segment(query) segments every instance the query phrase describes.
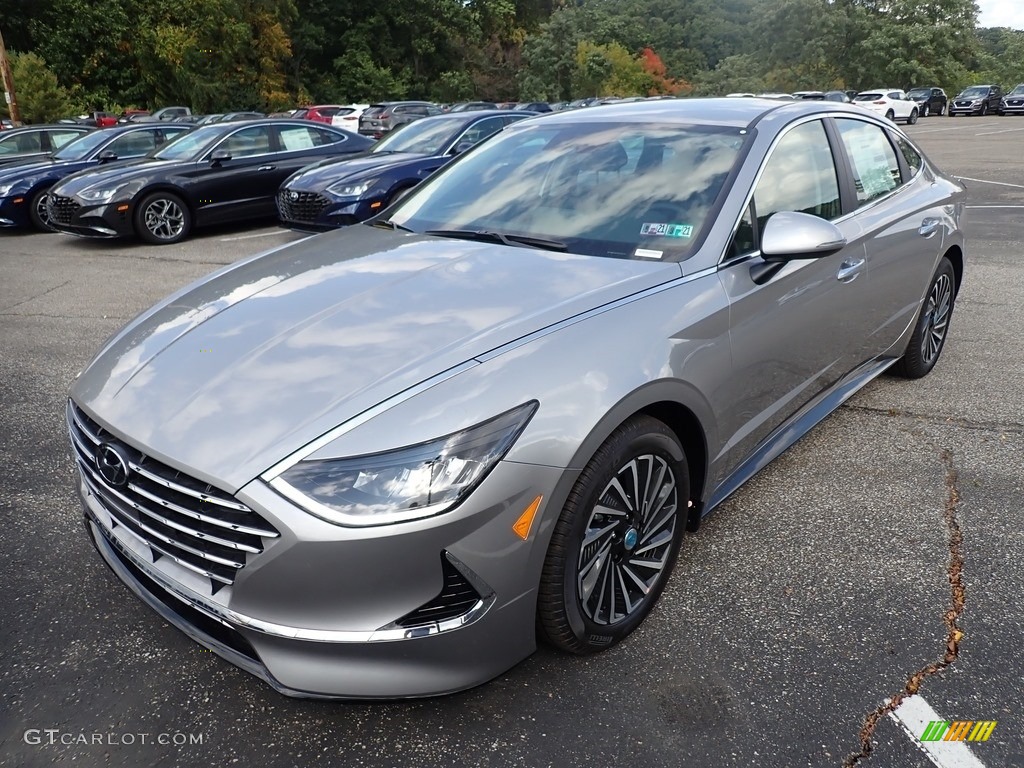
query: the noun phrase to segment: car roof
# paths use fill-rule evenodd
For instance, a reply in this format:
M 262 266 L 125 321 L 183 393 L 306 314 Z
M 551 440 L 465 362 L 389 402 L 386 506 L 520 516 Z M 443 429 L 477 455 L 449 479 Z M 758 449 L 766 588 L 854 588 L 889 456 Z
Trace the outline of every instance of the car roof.
M 632 122 L 711 125 L 741 128 L 747 128 L 771 112 L 795 118 L 826 113 L 843 113 L 863 117 L 865 109 L 843 103 L 821 100 L 776 100 L 761 98 L 738 98 L 716 97 L 618 103 L 593 107 L 581 111 L 544 113 L 529 120 L 530 125 L 578 122 L 602 122 L 613 120 Z
M 23 126 L 11 129 L 6 129 L 3 135 L 8 136 L 32 131 L 47 130 L 69 130 L 84 132 L 96 131 L 95 127 L 71 122 L 73 123 L 58 123 Z

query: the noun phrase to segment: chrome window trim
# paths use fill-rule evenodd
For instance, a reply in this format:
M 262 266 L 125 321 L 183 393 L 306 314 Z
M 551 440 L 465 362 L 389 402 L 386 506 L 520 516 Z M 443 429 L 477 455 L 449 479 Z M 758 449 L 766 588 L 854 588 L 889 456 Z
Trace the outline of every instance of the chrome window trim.
M 242 124 L 235 130 L 222 136 L 196 163 L 199 164 L 208 163 L 213 153 L 218 149 L 229 139 L 241 130 L 256 127 L 265 127 L 271 132 L 280 126 L 307 127 L 300 122 L 294 121 L 288 122 L 275 120 L 274 124 L 263 123 L 257 126 Z M 240 159 L 246 159 L 265 157 L 282 157 L 298 152 L 308 151 L 308 149 L 301 150 L 274 151 L 252 155 L 247 155 Z M 343 137 L 333 144 L 339 144 L 343 141 L 347 141 L 348 137 L 343 132 L 328 125 L 321 123 L 318 128 L 331 132 L 336 132 Z

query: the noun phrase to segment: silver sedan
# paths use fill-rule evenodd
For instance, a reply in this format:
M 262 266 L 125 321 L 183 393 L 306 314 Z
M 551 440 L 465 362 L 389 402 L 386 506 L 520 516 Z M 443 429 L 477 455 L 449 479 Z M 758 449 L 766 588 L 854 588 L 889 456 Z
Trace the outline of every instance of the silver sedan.
M 553 114 L 516 123 L 455 161 L 374 221 L 309 239 L 232 265 L 167 298 L 112 337 L 74 383 L 66 413 L 89 534 L 106 563 L 143 600 L 194 639 L 288 695 L 361 698 L 421 696 L 461 690 L 493 678 L 534 651 L 538 637 L 572 654 L 598 652 L 626 638 L 648 615 L 665 586 L 688 529 L 871 379 L 888 370 L 912 379 L 926 375 L 940 357 L 964 271 L 963 188 L 932 165 L 898 127 L 863 110 L 836 103 L 722 99 L 640 102 Z

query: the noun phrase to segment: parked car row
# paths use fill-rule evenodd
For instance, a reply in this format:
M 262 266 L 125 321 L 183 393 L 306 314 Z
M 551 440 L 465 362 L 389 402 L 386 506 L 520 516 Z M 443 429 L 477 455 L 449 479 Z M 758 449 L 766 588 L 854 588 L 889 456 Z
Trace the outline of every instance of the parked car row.
M 278 216 L 285 226 L 317 232 L 366 220 L 399 198 L 449 160 L 532 112 L 491 110 L 432 115 L 397 133 L 393 127 L 379 143 L 367 136 L 307 120 L 263 118 L 241 122 L 215 122 L 196 126 L 174 121 L 131 123 L 99 131 L 82 126 L 56 126 L 54 130 L 23 129 L 41 145 L 44 140 L 53 145 L 64 130 L 79 134 L 50 153 L 29 153 L 0 170 L 0 227 L 52 230 L 88 237 L 138 237 L 151 244 L 177 243 L 198 226 Z M 0 153 L 7 139 L 18 139 L 17 132 L 0 138 Z

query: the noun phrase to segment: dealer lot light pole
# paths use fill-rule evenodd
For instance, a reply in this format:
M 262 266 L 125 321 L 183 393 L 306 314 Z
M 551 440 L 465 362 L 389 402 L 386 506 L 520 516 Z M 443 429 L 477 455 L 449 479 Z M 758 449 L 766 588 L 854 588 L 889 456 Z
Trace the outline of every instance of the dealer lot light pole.
M 10 118 L 15 125 L 20 124 L 20 116 L 17 104 L 15 89 L 6 50 L 1 31 L 0 33 L 0 76 L 2 76 L 5 94 L 5 99 L 8 106 Z

